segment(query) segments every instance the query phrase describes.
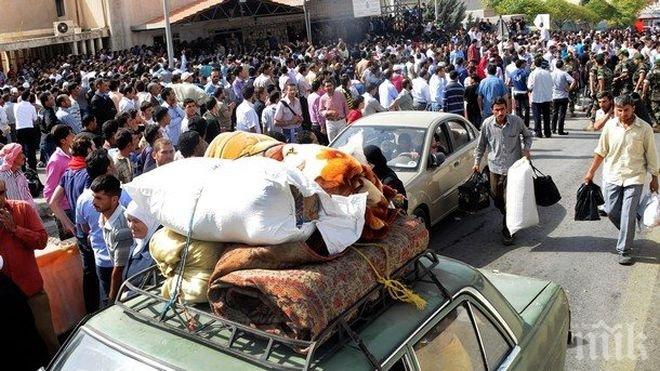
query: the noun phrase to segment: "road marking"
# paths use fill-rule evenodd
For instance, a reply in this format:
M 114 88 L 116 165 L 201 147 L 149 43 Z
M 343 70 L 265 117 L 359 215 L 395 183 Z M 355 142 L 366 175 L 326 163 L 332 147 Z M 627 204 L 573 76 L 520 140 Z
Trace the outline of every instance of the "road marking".
M 647 348 L 648 344 L 644 344 L 643 340 L 650 337 L 656 336 L 656 332 L 646 333 L 644 327 L 649 318 L 656 282 L 660 268 L 656 262 L 646 263 L 635 262 L 628 278 L 625 290 L 622 294 L 617 324 L 630 325 L 633 331 L 621 330 L 623 336 L 609 336 L 608 349 L 610 353 L 602 363 L 601 370 L 634 370 L 640 358 L 652 356 L 652 350 Z M 654 228 L 645 238 L 652 241 L 660 241 L 660 228 Z M 616 357 L 615 350 L 618 346 L 623 352 L 623 357 Z M 627 350 L 633 350 L 635 357 L 628 357 Z M 641 344 L 630 343 L 637 340 L 642 340 Z

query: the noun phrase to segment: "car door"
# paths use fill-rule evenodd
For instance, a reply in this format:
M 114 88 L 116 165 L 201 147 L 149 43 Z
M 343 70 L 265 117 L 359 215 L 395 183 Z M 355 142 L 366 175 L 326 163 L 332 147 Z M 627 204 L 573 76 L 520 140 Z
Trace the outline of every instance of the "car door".
M 474 299 L 465 296 L 454 301 L 448 310 L 442 311 L 438 317 L 429 322 L 409 343 L 410 358 L 418 370 L 473 370 L 477 371 L 509 369 L 512 360 L 517 357 L 520 349 L 509 337 L 505 335 L 502 327 L 488 310 Z
M 454 159 L 451 141 L 448 129 L 445 122 L 440 122 L 433 130 L 432 135 L 437 139 L 440 144 L 438 147 L 440 151 L 446 155 L 446 160 L 438 167 L 430 167 L 426 170 L 431 172 L 430 182 L 426 185 L 428 193 L 431 197 L 430 214 L 431 224 L 434 224 L 453 210 L 453 203 L 450 199 L 452 191 L 452 182 L 449 180 L 452 176 L 452 167 L 449 165 Z M 430 147 L 425 150 L 431 151 Z M 434 141 L 432 137 L 431 143 Z
M 455 118 L 446 121 L 452 143 L 453 152 L 453 157 L 450 163 L 452 167 L 451 177 L 452 187 L 452 193 L 450 198 L 453 208 L 458 207 L 458 187 L 466 181 L 471 176 L 474 163 L 474 148 L 476 145 L 476 138 L 475 133 L 470 126 L 470 124 L 461 119 Z

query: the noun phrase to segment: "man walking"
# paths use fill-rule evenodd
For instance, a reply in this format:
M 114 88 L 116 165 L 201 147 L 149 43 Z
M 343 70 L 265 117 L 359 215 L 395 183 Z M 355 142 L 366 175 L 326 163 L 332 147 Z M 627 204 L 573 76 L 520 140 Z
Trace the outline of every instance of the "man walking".
M 508 168 L 523 156 L 530 158 L 530 151 L 532 143 L 532 133 L 524 124 L 523 120 L 517 116 L 507 114 L 507 101 L 503 98 L 498 98 L 493 101 L 491 108 L 494 114 L 483 121 L 475 153 L 475 163 L 473 168 L 474 172 L 479 172 L 482 158 L 488 149 L 488 164 L 490 171 L 490 180 L 491 192 L 495 205 L 503 215 L 503 227 L 502 232 L 504 245 L 512 245 L 513 237 L 506 226 L 506 215 L 505 194 Z
M 605 194 L 605 208 L 609 218 L 619 230 L 619 234 L 616 248 L 619 255 L 618 262 L 622 265 L 629 265 L 633 263 L 632 252 L 632 247 L 635 231 L 636 214 L 647 173 L 651 173 L 650 190 L 654 193 L 658 193 L 658 163 L 653 131 L 650 125 L 637 117 L 635 113 L 635 104 L 633 99 L 629 94 L 615 98 L 615 117 L 606 123 L 596 148 L 592 164 L 584 178 L 584 182 L 588 184 L 592 181 L 599 166 L 604 162 L 603 178 Z
M 515 112 L 517 116 L 523 118 L 526 127 L 529 127 L 530 121 L 530 112 L 529 97 L 527 88 L 528 72 L 525 68 L 525 60 L 519 59 L 515 61 L 516 69 L 511 72 L 510 77 L 511 90 L 514 102 L 515 102 Z
M 562 69 L 564 65 L 563 60 L 558 60 L 555 65 L 555 69 L 551 74 L 553 82 L 553 88 L 552 92 L 553 102 L 552 130 L 552 134 L 567 135 L 570 134 L 564 130 L 565 119 L 569 101 L 569 92 L 575 88 L 577 81 Z
M 450 80 L 445 89 L 444 110 L 446 112 L 455 114 L 463 116 L 465 115 L 465 102 L 464 97 L 465 91 L 462 85 L 458 81 L 458 72 L 454 70 L 449 73 L 449 78 Z
M 553 80 L 550 72 L 542 67 L 543 61 L 542 57 L 535 58 L 535 68 L 530 74 L 528 78 L 528 88 L 531 93 L 532 108 L 534 117 L 535 125 L 534 129 L 538 138 L 543 138 L 544 133 L 547 138 L 551 138 L 551 131 L 550 122 L 553 86 Z

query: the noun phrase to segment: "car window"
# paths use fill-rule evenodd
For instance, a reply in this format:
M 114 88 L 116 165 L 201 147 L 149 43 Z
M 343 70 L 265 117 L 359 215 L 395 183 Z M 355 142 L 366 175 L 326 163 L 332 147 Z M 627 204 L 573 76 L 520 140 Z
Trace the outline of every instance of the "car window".
M 469 130 L 465 126 L 463 122 L 456 121 L 450 120 L 452 121 L 448 121 L 448 126 L 452 137 L 453 143 L 456 149 L 459 149 L 470 142 L 472 138 Z
M 421 370 L 485 370 L 481 351 L 474 327 L 465 305 L 459 305 L 423 336 L 413 347 L 417 360 Z
M 444 124 L 440 124 L 434 129 L 433 139 L 431 143 L 431 153 L 442 153 L 448 156 L 452 153 L 452 149 L 449 138 L 448 138 L 446 126 Z
M 475 319 L 476 325 L 480 335 L 486 356 L 489 370 L 495 370 L 505 358 L 512 348 L 503 336 L 489 319 L 475 306 L 471 305 L 473 315 Z
M 389 371 L 407 371 L 412 370 L 411 368 L 405 360 L 403 356 L 394 364 L 389 369 Z
M 363 138 L 363 147 L 370 145 L 374 145 L 380 148 L 387 161 L 388 166 L 397 171 L 414 171 L 419 167 L 426 134 L 426 129 L 422 129 L 407 127 L 383 126 L 351 126 L 342 132 L 333 142 L 331 147 L 338 148 L 346 145 L 353 136 L 361 134 Z

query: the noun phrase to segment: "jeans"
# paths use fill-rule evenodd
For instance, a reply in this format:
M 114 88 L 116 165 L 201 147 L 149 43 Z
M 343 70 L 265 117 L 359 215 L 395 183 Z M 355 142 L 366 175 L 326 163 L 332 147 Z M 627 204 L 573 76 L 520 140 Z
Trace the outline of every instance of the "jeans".
M 112 267 L 102 267 L 96 266 L 96 273 L 98 277 L 100 284 L 100 295 L 101 307 L 104 308 L 108 306 L 109 302 L 109 296 L 111 284 L 112 273 L 114 268 Z
M 432 102 L 430 107 L 431 111 L 435 112 L 439 112 L 443 111 L 443 105 L 440 103 Z
M 47 140 L 47 136 L 44 134 L 41 135 L 40 148 L 40 161 L 45 165 L 48 161 L 51 155 L 55 152 L 56 148 L 57 148 L 55 144 Z
M 551 108 L 552 102 L 543 102 L 541 103 L 532 103 L 532 108 L 534 117 L 535 125 L 534 129 L 537 135 L 545 134 L 546 138 L 551 136 Z
M 569 99 L 567 98 L 563 98 L 561 99 L 555 99 L 553 102 L 554 109 L 553 107 L 552 126 L 552 131 L 554 132 L 558 131 L 560 133 L 564 133 L 564 128 L 565 120 Z
M 17 141 L 22 147 L 27 160 L 28 167 L 36 171 L 37 169 L 37 162 L 36 153 L 39 148 L 40 138 L 40 132 L 38 128 L 24 128 L 22 129 L 18 129 L 16 133 Z
M 619 230 L 618 239 L 616 249 L 619 254 L 631 252 L 632 244 L 635 234 L 635 224 L 637 211 L 643 189 L 643 185 L 639 185 L 621 186 L 609 183 L 605 183 L 605 208 L 609 219 Z
M 529 98 L 528 94 L 524 93 L 525 94 L 514 94 L 514 98 L 516 105 L 515 112 L 517 116 L 523 118 L 525 126 L 529 128 L 530 120 L 530 111 Z
M 83 270 L 83 276 L 82 280 L 83 288 L 83 294 L 85 305 L 86 313 L 92 313 L 99 309 L 100 300 L 99 281 L 97 274 L 95 258 L 93 250 L 92 250 L 86 237 L 77 237 L 78 245 L 81 257 Z
M 283 134 L 286 138 L 287 139 L 287 143 L 296 143 L 296 138 L 299 128 L 291 128 L 289 129 L 282 129 Z

